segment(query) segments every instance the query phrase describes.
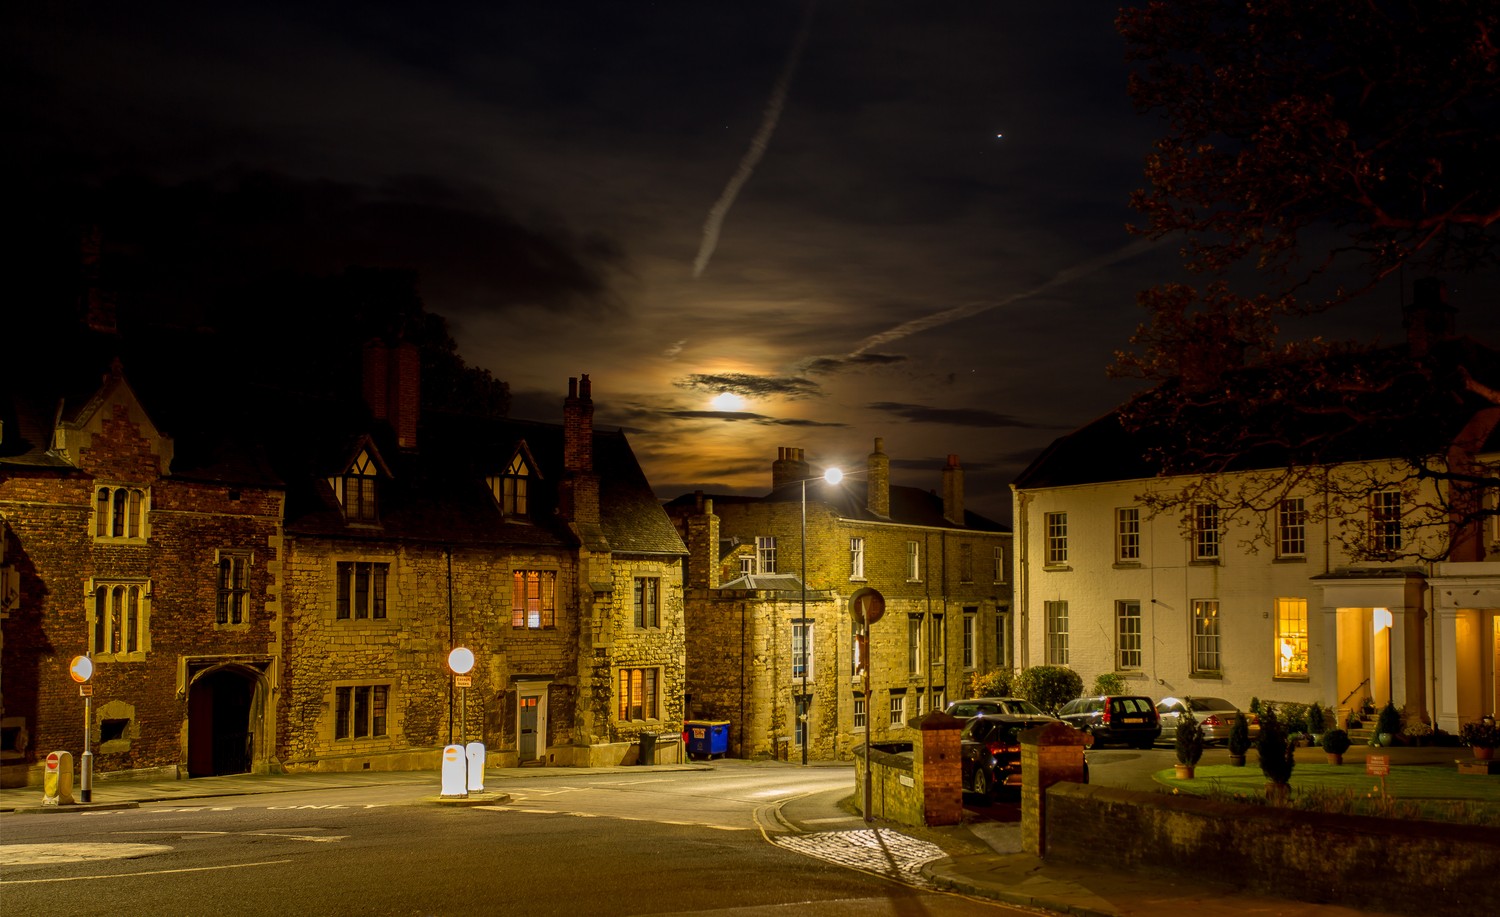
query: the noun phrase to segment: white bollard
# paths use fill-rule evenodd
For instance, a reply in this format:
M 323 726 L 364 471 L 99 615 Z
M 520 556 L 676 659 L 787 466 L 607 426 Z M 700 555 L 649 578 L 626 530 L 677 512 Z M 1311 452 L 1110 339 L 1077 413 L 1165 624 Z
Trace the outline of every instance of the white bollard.
M 485 745 L 477 741 L 468 743 L 466 750 L 468 765 L 467 787 L 470 792 L 484 792 Z

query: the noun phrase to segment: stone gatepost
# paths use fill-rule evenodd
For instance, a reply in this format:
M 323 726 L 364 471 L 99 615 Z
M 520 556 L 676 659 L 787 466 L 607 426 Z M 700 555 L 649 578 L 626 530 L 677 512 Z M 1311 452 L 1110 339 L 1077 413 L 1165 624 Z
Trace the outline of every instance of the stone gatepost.
M 922 795 L 923 823 L 928 826 L 960 824 L 963 816 L 960 735 L 963 722 L 941 711 L 933 711 L 914 721 L 919 741 L 914 754 L 914 774 Z
M 1026 730 L 1020 734 L 1022 762 L 1022 838 L 1025 851 L 1037 856 L 1045 855 L 1045 797 L 1047 788 L 1060 781 L 1087 783 L 1084 751 L 1093 737 L 1064 723 L 1058 722 Z

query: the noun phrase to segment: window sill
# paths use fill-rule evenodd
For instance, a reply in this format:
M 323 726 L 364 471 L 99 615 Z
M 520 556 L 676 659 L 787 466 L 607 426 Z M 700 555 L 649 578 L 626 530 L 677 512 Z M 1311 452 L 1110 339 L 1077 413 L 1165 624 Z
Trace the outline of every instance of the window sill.
M 1196 558 L 1190 561 L 1190 566 L 1202 566 L 1206 567 L 1213 566 L 1221 566 L 1221 559 L 1217 558 Z
M 1306 555 L 1290 555 L 1286 556 L 1279 556 L 1273 559 L 1273 563 L 1280 564 L 1304 564 L 1308 561 Z
M 868 579 L 864 576 L 855 576 L 851 575 L 849 579 L 850 582 L 868 582 Z
M 1222 671 L 1217 672 L 1198 672 L 1190 673 L 1189 679 L 1213 680 L 1220 681 L 1224 678 Z
M 1273 681 L 1277 682 L 1294 683 L 1305 683 L 1310 682 L 1310 675 L 1306 674 L 1298 675 L 1294 674 L 1286 675 L 1273 675 Z
M 1139 569 L 1143 567 L 1142 562 L 1138 560 L 1116 560 L 1113 565 L 1114 569 Z
M 1068 572 L 1072 570 L 1072 567 L 1068 564 L 1064 563 L 1062 564 L 1047 564 L 1043 566 L 1043 572 Z

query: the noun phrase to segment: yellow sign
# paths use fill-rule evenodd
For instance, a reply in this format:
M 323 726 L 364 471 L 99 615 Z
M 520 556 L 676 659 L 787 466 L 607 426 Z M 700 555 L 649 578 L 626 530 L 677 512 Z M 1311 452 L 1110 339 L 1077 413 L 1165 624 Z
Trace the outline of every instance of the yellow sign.
M 455 678 L 455 684 L 459 687 L 466 688 L 472 686 L 472 676 L 468 675 L 457 675 Z

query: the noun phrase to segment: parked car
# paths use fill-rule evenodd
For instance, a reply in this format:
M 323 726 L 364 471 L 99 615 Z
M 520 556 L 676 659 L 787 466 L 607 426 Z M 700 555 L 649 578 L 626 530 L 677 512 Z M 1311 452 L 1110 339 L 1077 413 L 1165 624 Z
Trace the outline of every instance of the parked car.
M 977 714 L 970 718 L 960 734 L 961 752 L 961 776 L 963 788 L 993 798 L 1001 787 L 1020 787 L 1022 779 L 1020 733 L 1036 726 L 1057 721 L 1039 710 L 1037 714 Z
M 1092 735 L 1095 747 L 1107 744 L 1118 744 L 1138 748 L 1151 748 L 1161 733 L 1160 720 L 1154 703 L 1151 698 L 1144 696 L 1119 695 L 1082 697 L 1070 701 L 1060 709 L 1059 718 L 1073 726 Z
M 957 700 L 948 704 L 944 712 L 951 716 L 961 719 L 968 719 L 980 714 L 993 715 L 1006 715 L 1026 717 L 1041 717 L 1048 721 L 1055 720 L 1026 699 L 1011 697 L 984 697 Z
M 1226 743 L 1237 718 L 1247 716 L 1247 725 L 1252 741 L 1259 735 L 1259 720 L 1252 714 L 1246 714 L 1225 699 L 1217 697 L 1188 696 L 1183 698 L 1167 697 L 1156 703 L 1161 729 L 1160 742 L 1175 742 L 1177 725 L 1184 711 L 1190 709 L 1202 728 L 1205 744 Z

